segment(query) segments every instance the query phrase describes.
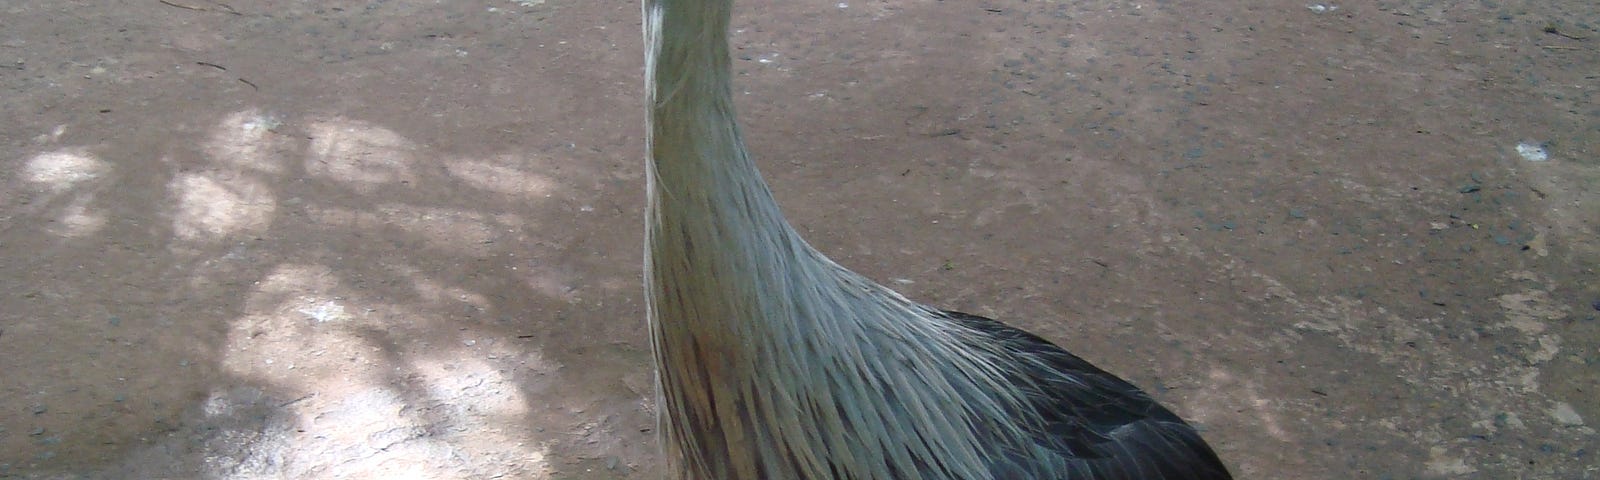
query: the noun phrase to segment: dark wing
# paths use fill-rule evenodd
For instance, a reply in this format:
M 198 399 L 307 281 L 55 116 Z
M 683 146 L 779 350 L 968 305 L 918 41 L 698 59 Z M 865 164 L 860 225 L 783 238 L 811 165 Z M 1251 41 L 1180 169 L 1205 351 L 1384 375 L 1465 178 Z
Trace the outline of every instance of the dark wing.
M 1041 338 L 1024 331 L 987 318 L 956 312 L 944 312 L 947 318 L 981 335 L 973 341 L 990 341 L 1012 356 L 1004 367 L 1014 375 L 1007 380 L 1026 394 L 1027 404 L 1018 415 L 1035 419 L 1027 423 L 1036 436 L 1032 451 L 1009 451 L 993 460 L 997 478 L 1042 478 L 1156 480 L 1231 480 L 1231 476 L 1212 449 L 1190 425 L 1131 384 Z

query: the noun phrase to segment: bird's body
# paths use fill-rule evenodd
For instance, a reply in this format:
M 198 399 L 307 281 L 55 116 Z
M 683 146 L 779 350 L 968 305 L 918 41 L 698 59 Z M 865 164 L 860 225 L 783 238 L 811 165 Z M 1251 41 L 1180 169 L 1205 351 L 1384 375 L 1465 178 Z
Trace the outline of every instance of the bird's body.
M 925 307 L 839 266 L 808 245 L 784 220 L 770 191 L 745 151 L 732 108 L 727 32 L 732 0 L 644 0 L 649 109 L 646 279 L 652 341 L 656 357 L 662 433 L 671 473 L 690 479 L 1229 479 L 1226 469 L 1192 427 L 1128 383 L 1035 336 L 988 319 Z

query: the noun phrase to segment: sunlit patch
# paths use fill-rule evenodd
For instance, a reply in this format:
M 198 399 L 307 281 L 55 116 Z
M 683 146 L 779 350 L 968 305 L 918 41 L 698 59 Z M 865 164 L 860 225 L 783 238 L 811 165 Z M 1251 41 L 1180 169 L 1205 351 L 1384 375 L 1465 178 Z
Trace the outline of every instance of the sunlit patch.
M 490 310 L 493 305 L 486 296 L 467 289 L 448 285 L 428 277 L 419 270 L 411 266 L 398 265 L 390 268 L 397 274 L 410 279 L 413 283 L 413 287 L 419 298 L 425 302 L 433 304 L 451 302 L 457 302 L 467 304 L 479 310 Z
M 273 195 L 268 187 L 257 181 L 245 177 L 210 174 L 180 174 L 170 183 L 168 188 L 177 203 L 173 217 L 173 228 L 178 237 L 191 241 L 214 240 L 240 231 L 260 231 L 269 226 L 275 208 Z
M 476 473 L 489 477 L 526 478 L 547 474 L 544 444 L 531 437 L 525 419 L 537 403 L 526 396 L 521 375 L 552 370 L 524 344 L 451 326 L 433 329 L 436 312 L 356 297 L 332 269 L 323 265 L 288 264 L 279 266 L 255 284 L 243 307 L 243 315 L 232 322 L 221 364 L 228 373 L 249 382 L 270 384 L 278 398 L 272 415 L 285 417 L 294 428 L 266 429 L 266 434 L 237 436 L 239 443 L 228 450 L 277 452 L 273 462 L 262 465 L 271 478 L 457 478 L 461 458 L 471 453 Z M 475 295 L 465 290 L 440 287 L 433 293 L 471 300 Z M 208 402 L 205 409 L 209 415 L 226 415 L 237 409 Z
M 298 312 L 303 314 L 320 323 L 325 322 L 339 322 L 349 320 L 350 316 L 343 305 L 332 299 L 324 300 L 308 299 L 307 305 L 296 310 Z
M 90 204 L 94 197 L 90 195 L 84 195 L 75 199 L 61 210 L 56 222 L 46 228 L 50 233 L 69 238 L 79 238 L 89 236 L 104 227 L 107 222 L 107 214 L 102 210 L 91 209 Z
M 307 173 L 312 176 L 323 177 L 344 183 L 364 192 L 385 184 L 414 181 L 412 165 L 415 145 L 404 137 L 390 130 L 361 122 L 346 120 L 331 120 L 312 124 L 309 129 L 313 138 L 305 165 Z
M 105 162 L 97 159 L 84 152 L 73 150 L 59 150 L 38 155 L 28 161 L 24 168 L 24 178 L 31 182 L 42 185 L 50 191 L 59 192 L 70 189 L 82 182 L 102 176 L 110 171 L 110 166 Z
M 216 394 L 203 405 L 208 418 L 202 421 L 210 430 L 220 427 L 225 430 L 192 438 L 204 440 L 207 450 L 244 453 L 246 458 L 220 457 L 203 463 L 209 478 L 358 478 L 413 479 L 461 478 L 463 462 L 470 456 L 474 478 L 525 478 L 530 474 L 545 473 L 545 451 L 518 441 L 520 437 L 500 434 L 498 424 L 487 427 L 444 420 L 435 412 L 440 409 L 467 410 L 475 406 L 435 402 L 415 396 L 413 391 L 388 385 L 348 385 L 343 388 L 306 396 L 278 405 L 263 398 L 225 399 Z M 521 427 L 512 422 L 503 429 L 510 430 Z
M 453 406 L 458 409 L 471 409 L 480 413 L 498 416 L 520 416 L 529 414 L 529 404 L 514 380 L 483 359 L 495 359 L 514 358 L 524 354 L 505 341 L 492 344 L 476 341 L 473 346 L 463 347 L 458 355 L 418 360 L 412 367 L 431 396 L 441 398 L 466 397 L 470 401 Z M 546 369 L 542 364 L 528 365 L 530 371 Z
M 1425 462 L 1429 474 L 1435 476 L 1455 476 L 1464 475 L 1476 472 L 1476 469 L 1466 464 L 1465 460 L 1458 456 L 1451 454 L 1448 448 L 1441 446 L 1435 446 L 1429 450 L 1429 459 Z
M 1545 290 L 1531 289 L 1522 292 L 1503 294 L 1496 299 L 1503 310 L 1507 320 L 1503 326 L 1512 328 L 1524 334 L 1535 335 L 1542 333 L 1547 329 L 1550 322 L 1559 320 L 1569 315 L 1568 306 L 1554 299 Z
M 1584 421 L 1582 417 L 1572 405 L 1566 402 L 1557 402 L 1548 412 L 1555 421 L 1562 426 L 1571 427 L 1580 427 L 1584 425 Z
M 277 136 L 271 132 L 282 123 L 276 116 L 251 109 L 229 115 L 222 120 L 205 143 L 206 153 L 216 162 L 268 173 L 280 173 L 283 167 L 272 154 Z
M 1336 5 L 1321 3 L 1313 3 L 1306 6 L 1312 12 L 1318 14 L 1333 12 L 1340 8 Z
M 48 133 L 38 135 L 33 138 L 33 142 L 40 144 L 48 144 L 54 142 L 58 142 L 65 133 L 67 129 L 66 125 L 62 124 L 56 126 Z
M 421 239 L 430 247 L 454 253 L 476 256 L 488 255 L 493 250 L 495 241 L 499 237 L 500 223 L 496 218 L 476 212 L 398 204 L 383 204 L 370 211 L 330 207 L 310 206 L 306 209 L 307 215 L 318 224 L 343 226 L 347 228 L 394 228 Z
M 364 350 L 354 354 L 337 354 L 349 349 L 343 328 L 354 318 L 349 301 L 338 299 L 335 292 L 341 289 L 339 279 L 326 267 L 318 265 L 290 265 L 280 266 L 256 283 L 252 292 L 245 300 L 243 317 L 233 322 L 223 366 L 231 373 L 242 377 L 277 383 L 297 378 L 305 381 L 320 378 L 342 381 L 363 380 L 369 373 L 353 367 L 371 363 Z
M 544 195 L 553 187 L 553 182 L 546 177 L 530 172 L 525 168 L 517 168 L 518 159 L 508 156 L 500 159 L 498 163 L 470 160 L 460 160 L 451 162 L 445 167 L 451 175 L 475 187 L 493 192 L 531 197 Z
M 558 271 L 542 271 L 525 274 L 525 284 L 531 290 L 552 298 L 556 298 L 569 302 L 575 302 L 579 300 L 578 291 L 571 280 L 570 276 Z
M 1520 142 L 1515 146 L 1515 150 L 1524 160 L 1536 162 L 1548 161 L 1549 157 L 1547 150 L 1542 143 L 1528 142 Z
M 1228 409 L 1237 410 L 1247 407 L 1250 417 L 1256 419 L 1255 424 L 1274 438 L 1283 442 L 1290 443 L 1297 441 L 1283 426 L 1277 413 L 1281 408 L 1273 398 L 1263 395 L 1261 387 L 1249 379 L 1238 377 L 1223 369 L 1213 369 L 1208 373 L 1210 387 L 1200 395 L 1204 400 L 1192 403 L 1193 418 L 1201 420 L 1214 416 L 1224 418 L 1234 415 Z

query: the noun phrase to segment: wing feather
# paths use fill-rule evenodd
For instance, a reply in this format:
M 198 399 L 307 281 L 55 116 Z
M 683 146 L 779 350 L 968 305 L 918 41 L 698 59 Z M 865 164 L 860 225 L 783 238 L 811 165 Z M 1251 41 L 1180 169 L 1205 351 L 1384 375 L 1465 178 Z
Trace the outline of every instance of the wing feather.
M 1066 473 L 1062 478 L 1104 480 L 1231 480 L 1230 473 L 1196 429 L 1134 385 L 1103 370 L 1038 336 L 991 319 L 947 310 L 945 317 L 975 333 L 973 342 L 991 342 L 986 348 L 999 348 L 1012 385 L 1024 394 L 1024 411 L 1016 412 L 1026 428 L 1035 433 L 1033 451 L 1008 451 L 993 460 L 997 478 L 1037 478 L 1039 465 L 1051 465 L 1051 470 Z

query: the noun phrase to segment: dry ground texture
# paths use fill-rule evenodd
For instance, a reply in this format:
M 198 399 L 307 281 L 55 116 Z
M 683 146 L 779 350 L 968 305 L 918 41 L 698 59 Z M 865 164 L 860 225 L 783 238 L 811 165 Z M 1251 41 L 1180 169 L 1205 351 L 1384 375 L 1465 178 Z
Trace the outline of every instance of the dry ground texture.
M 1200 425 L 1239 478 L 1600 479 L 1600 277 L 1600 6 L 1587 0 L 1360 1 L 1168 0 L 765 0 L 741 2 L 736 19 L 738 97 L 753 149 L 796 225 L 835 259 L 923 301 L 1007 320 L 1048 337 L 1146 388 Z M 657 478 L 650 365 L 641 301 L 642 117 L 639 6 L 632 0 L 4 2 L 0 15 L 0 477 L 32 479 Z

